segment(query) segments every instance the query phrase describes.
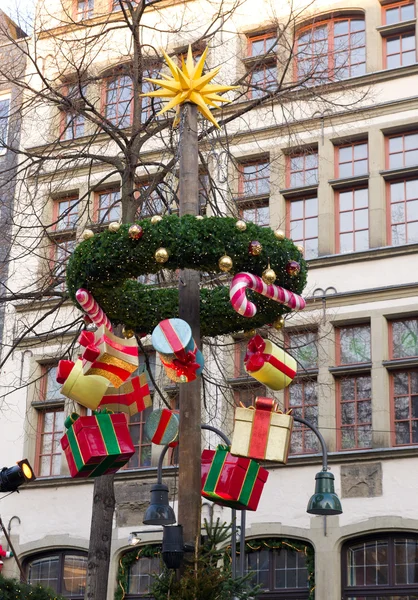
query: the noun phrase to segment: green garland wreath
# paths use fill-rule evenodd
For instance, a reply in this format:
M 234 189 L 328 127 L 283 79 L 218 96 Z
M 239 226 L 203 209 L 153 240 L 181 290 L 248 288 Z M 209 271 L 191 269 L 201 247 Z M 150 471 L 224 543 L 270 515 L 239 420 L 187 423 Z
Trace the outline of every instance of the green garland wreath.
M 114 600 L 123 600 L 127 593 L 128 588 L 129 568 L 138 560 L 142 557 L 153 558 L 161 555 L 161 545 L 152 544 L 143 546 L 138 549 L 127 552 L 120 558 L 117 576 L 117 591 L 116 589 Z
M 308 576 L 309 594 L 309 600 L 315 600 L 315 555 L 313 547 L 308 543 L 285 538 L 264 538 L 260 539 L 246 540 L 245 549 L 246 554 L 264 549 L 280 549 L 284 548 L 303 553 L 305 555 L 305 559 Z M 239 548 L 237 548 L 237 554 L 239 554 Z M 227 548 L 230 554 L 230 547 Z
M 67 285 L 71 299 L 78 306 L 74 295 L 79 288 L 87 288 L 114 324 L 122 324 L 140 334 L 151 333 L 161 320 L 178 316 L 178 288 L 158 288 L 139 284 L 136 280 L 140 275 L 155 273 L 163 269 L 173 270 L 186 268 L 208 273 L 221 273 L 217 262 L 224 255 L 230 256 L 233 262 L 232 274 L 245 271 L 261 276 L 269 263 L 277 275 L 276 284 L 300 295 L 306 283 L 307 265 L 300 252 L 290 239 L 278 240 L 271 229 L 248 223 L 245 231 L 238 230 L 236 226 L 237 219 L 228 217 L 206 217 L 201 219 L 188 215 L 181 217 L 171 215 L 154 224 L 148 219 L 136 222 L 143 228 L 143 236 L 138 241 L 129 237 L 129 224 L 123 224 L 117 232 L 107 230 L 81 243 L 70 258 L 67 270 Z M 200 311 L 201 330 L 202 336 L 214 336 L 252 329 L 273 322 L 281 315 L 291 311 L 282 305 L 252 292 L 246 294 L 257 304 L 257 314 L 251 319 L 240 316 L 232 307 L 229 300 L 229 285 L 219 285 L 212 288 L 202 287 Z M 291 259 L 299 262 L 301 268 L 298 276 L 290 277 L 286 271 L 286 265 Z M 154 251 L 163 246 L 168 251 L 169 259 L 165 264 L 156 263 Z M 252 256 L 248 249 L 250 241 L 258 240 L 262 246 L 261 255 Z

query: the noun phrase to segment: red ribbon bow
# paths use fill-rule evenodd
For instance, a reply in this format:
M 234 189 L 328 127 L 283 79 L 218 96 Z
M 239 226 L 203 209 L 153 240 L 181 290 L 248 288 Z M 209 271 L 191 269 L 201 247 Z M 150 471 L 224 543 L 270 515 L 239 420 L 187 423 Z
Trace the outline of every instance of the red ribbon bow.
M 266 346 L 264 339 L 260 335 L 256 335 L 248 342 L 247 349 L 244 359 L 245 366 L 248 371 L 257 371 L 265 364 L 267 356 L 263 354 Z
M 188 351 L 184 359 L 177 358 L 173 360 L 173 365 L 176 370 L 178 376 L 185 375 L 189 381 L 196 378 L 196 372 L 200 367 L 199 363 L 196 362 L 197 346 L 194 351 Z

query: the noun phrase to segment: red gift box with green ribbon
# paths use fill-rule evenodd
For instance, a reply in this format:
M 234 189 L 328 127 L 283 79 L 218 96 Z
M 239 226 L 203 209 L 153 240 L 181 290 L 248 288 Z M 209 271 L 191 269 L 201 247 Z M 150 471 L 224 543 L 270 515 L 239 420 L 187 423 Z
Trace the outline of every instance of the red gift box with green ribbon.
M 76 412 L 66 418 L 65 424 L 67 431 L 61 440 L 61 444 L 66 456 L 72 478 L 89 477 L 94 477 L 117 472 L 120 468 L 126 464 L 135 451 L 129 431 L 126 414 L 111 414 L 107 410 L 99 413 L 95 413 L 91 416 L 80 417 Z
M 201 467 L 201 478 L 202 496 L 209 499 L 218 504 L 234 508 L 256 511 L 264 485 L 268 477 L 268 471 L 259 465 L 257 461 L 248 458 L 238 457 L 230 454 L 228 446 L 219 445 L 215 451 L 206 449 L 202 452 Z

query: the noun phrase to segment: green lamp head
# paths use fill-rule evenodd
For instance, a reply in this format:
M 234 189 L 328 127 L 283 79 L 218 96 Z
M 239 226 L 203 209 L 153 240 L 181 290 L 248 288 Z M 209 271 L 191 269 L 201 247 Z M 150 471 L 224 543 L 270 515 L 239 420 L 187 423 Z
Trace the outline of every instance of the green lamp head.
M 307 511 L 309 514 L 320 515 L 334 515 L 343 513 L 341 503 L 334 489 L 334 475 L 327 471 L 321 471 L 315 475 L 316 482 L 314 495 L 310 499 L 308 504 Z
M 177 522 L 173 508 L 169 505 L 168 498 L 168 488 L 165 484 L 157 483 L 152 486 L 151 491 L 151 502 L 144 515 L 143 523 L 147 525 L 171 525 Z

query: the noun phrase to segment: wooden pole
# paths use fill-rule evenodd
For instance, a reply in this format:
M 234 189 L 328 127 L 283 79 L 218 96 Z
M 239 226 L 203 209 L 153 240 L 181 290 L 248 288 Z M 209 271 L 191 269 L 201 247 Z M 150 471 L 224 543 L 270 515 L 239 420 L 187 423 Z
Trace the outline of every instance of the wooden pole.
M 200 377 L 194 381 L 186 384 L 180 384 L 179 464 L 178 523 L 183 525 L 184 543 L 199 544 L 201 524 L 201 495 L 200 491 L 201 447 L 201 390 Z M 180 171 L 179 198 L 179 208 L 180 216 L 187 214 L 199 215 L 198 143 L 197 128 L 197 105 L 188 103 L 181 106 Z M 198 271 L 187 269 L 180 272 L 179 295 L 179 316 L 190 324 L 196 344 L 200 347 L 200 291 L 199 287 L 200 277 Z

